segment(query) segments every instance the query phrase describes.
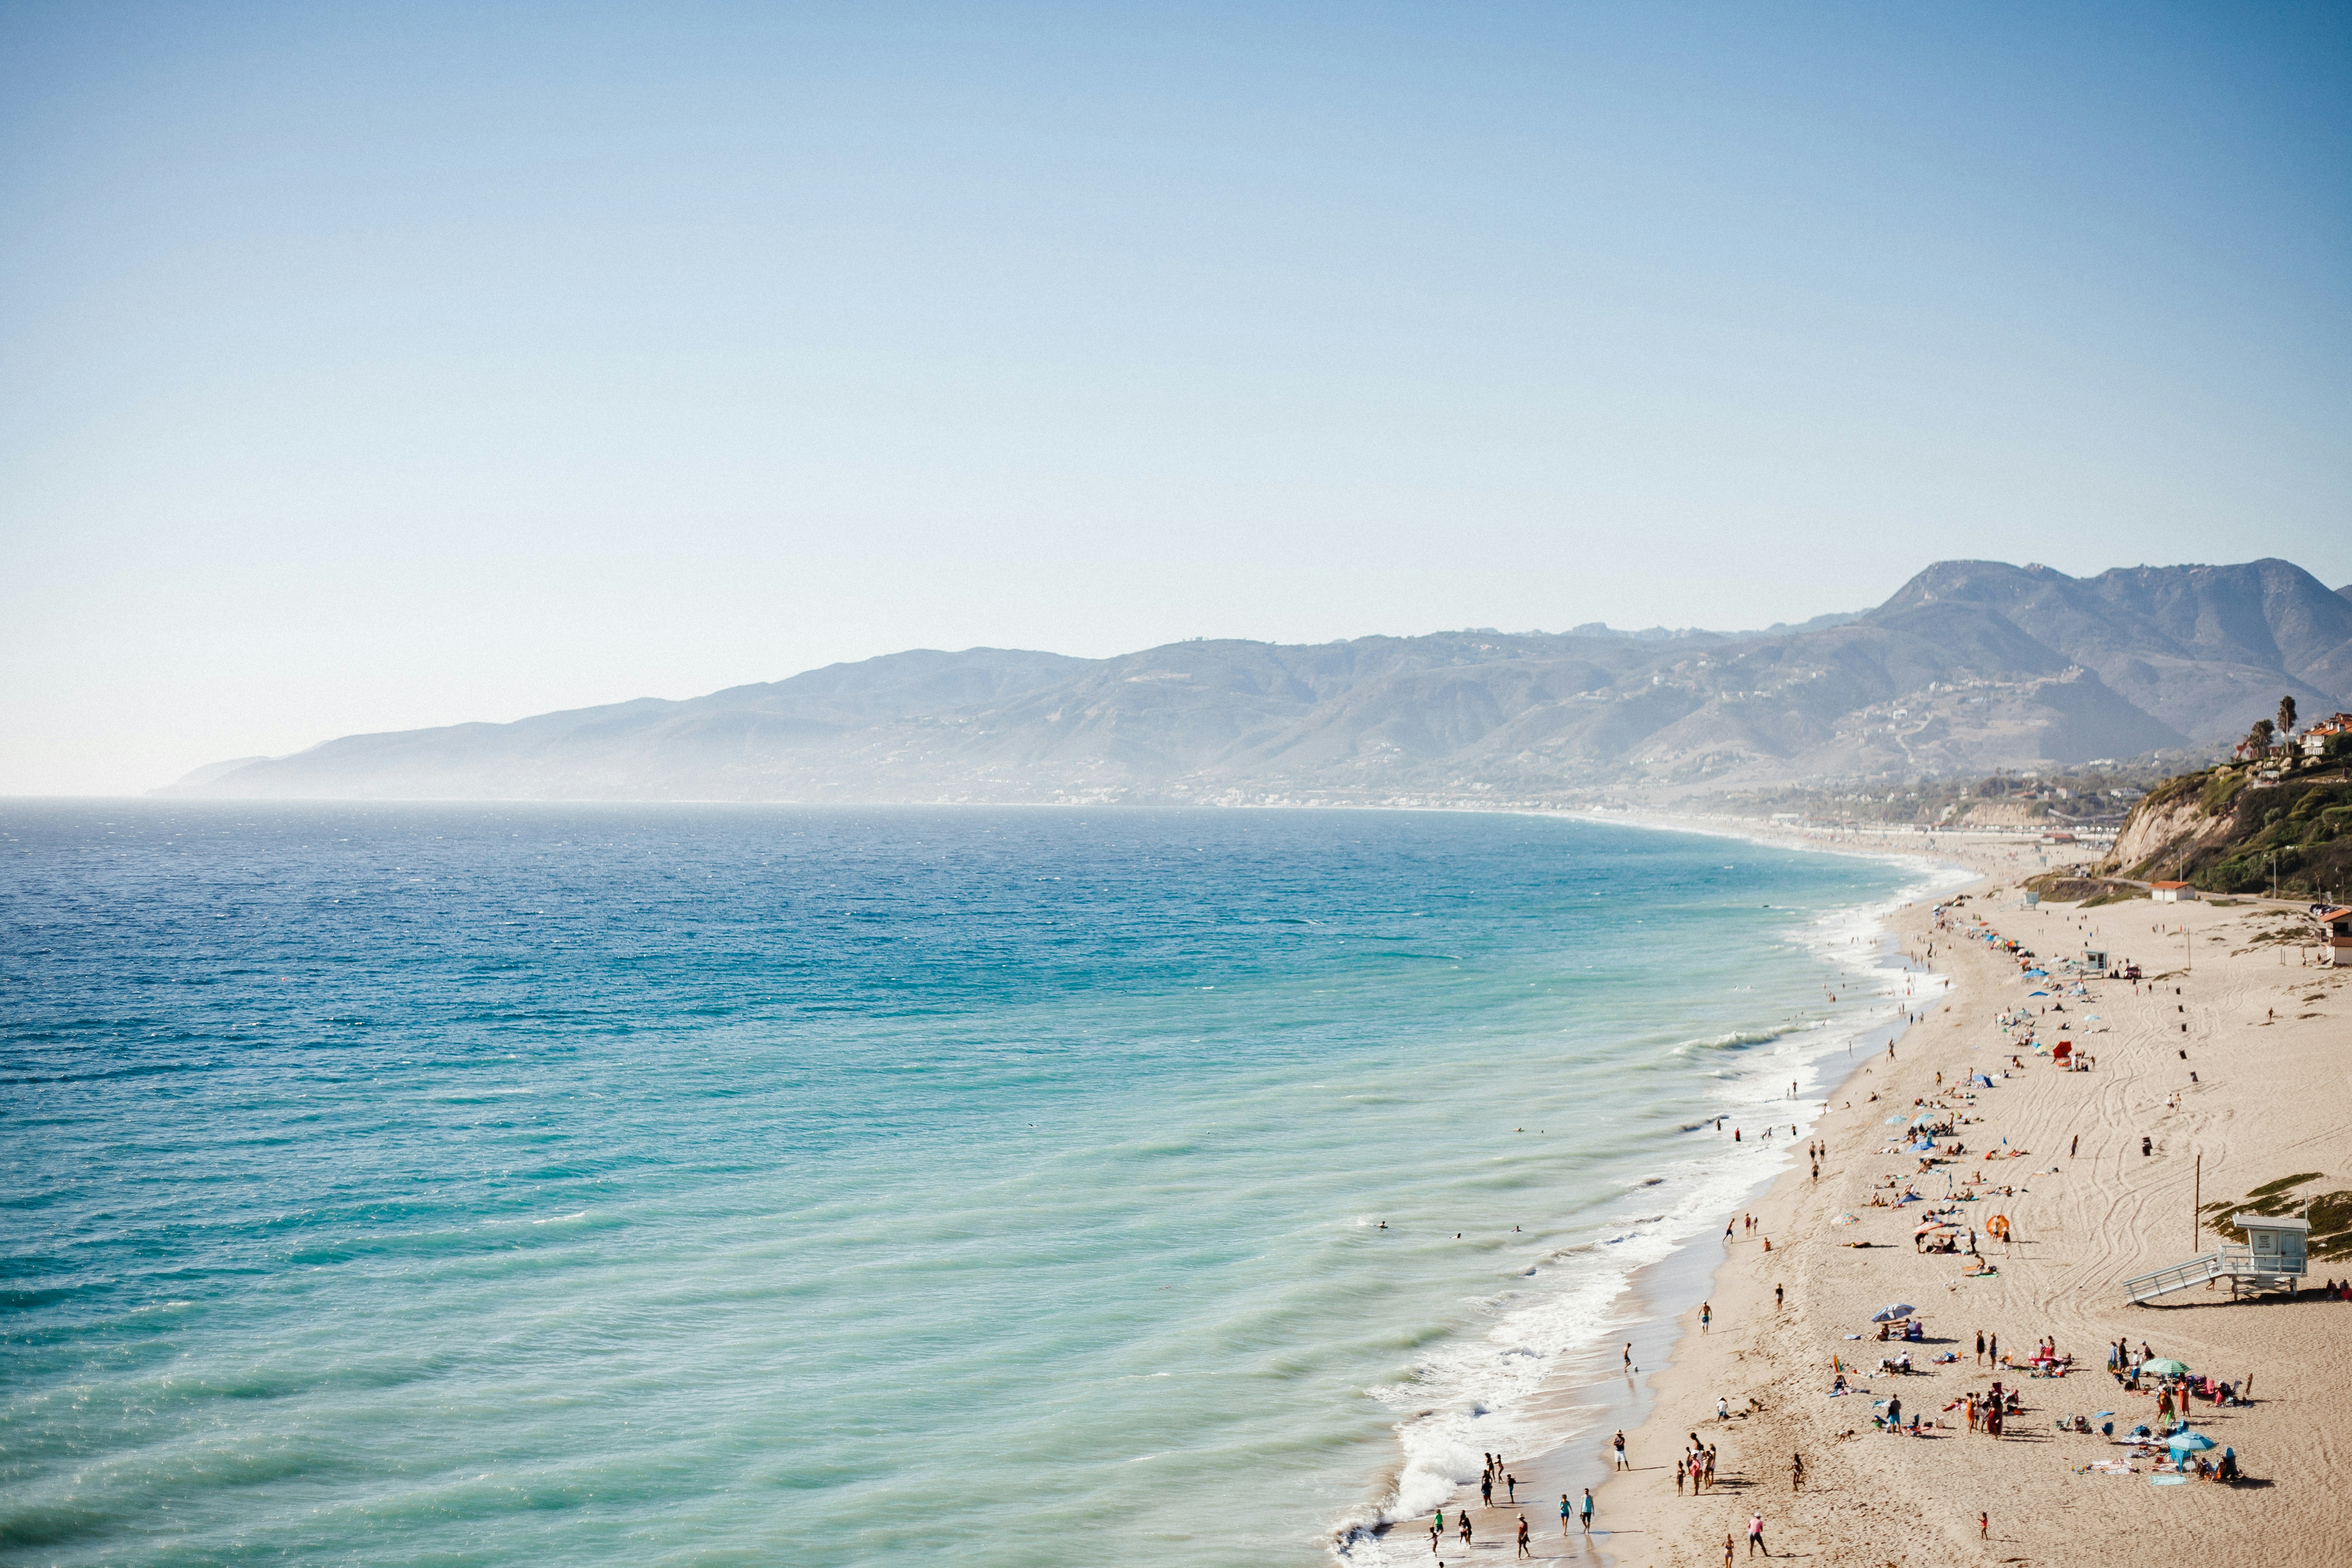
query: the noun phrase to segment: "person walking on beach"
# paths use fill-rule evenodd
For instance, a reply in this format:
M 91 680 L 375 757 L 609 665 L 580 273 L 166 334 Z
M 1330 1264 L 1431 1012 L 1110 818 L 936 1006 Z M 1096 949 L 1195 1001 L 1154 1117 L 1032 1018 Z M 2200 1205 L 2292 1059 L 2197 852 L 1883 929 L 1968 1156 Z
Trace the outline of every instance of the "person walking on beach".
M 1735 1546 L 1734 1538 L 1727 1532 L 1724 1543 L 1724 1568 L 1732 1568 L 1735 1562 Z
M 1526 1517 L 1521 1515 L 1517 1524 L 1517 1556 L 1532 1558 L 1532 1553 L 1529 1545 L 1529 1529 Z
M 1507 1474 L 1505 1478 L 1508 1500 L 1512 1506 L 1516 1506 L 1516 1478 Z
M 1801 1453 L 1792 1453 L 1791 1474 L 1792 1491 L 1801 1492 L 1805 1479 L 1805 1466 Z
M 1985 1344 L 1985 1336 L 1982 1331 L 1979 1330 L 1976 1334 L 1976 1355 L 1977 1364 L 1981 1366 L 1984 1361 Z
M 1979 1520 L 1979 1542 L 1989 1541 L 1989 1512 L 1980 1511 Z
M 1631 1467 L 1627 1457 L 1624 1435 L 1621 1429 L 1615 1433 L 1613 1441 L 1614 1470 L 1629 1470 Z
M 1748 1550 L 1751 1556 L 1760 1550 L 1768 1558 L 1771 1555 L 1764 1542 L 1764 1521 L 1759 1512 L 1752 1514 L 1748 1524 Z
M 1561 1494 L 1559 1514 L 1562 1533 L 1564 1540 L 1569 1536 L 1572 1510 L 1569 1494 Z
M 1459 1537 L 1465 1549 L 1470 1547 L 1473 1538 L 1472 1518 L 1465 1509 L 1458 1513 Z
M 1482 1500 L 1486 1506 L 1491 1507 L 1491 1501 L 1494 1480 L 1493 1472 L 1489 1468 L 1482 1478 L 1481 1489 Z
M 1783 1284 L 1776 1283 L 1775 1291 L 1776 1310 L 1780 1310 L 1784 1303 L 1785 1288 Z
M 1700 1314 L 1700 1319 L 1703 1333 L 1706 1332 L 1711 1323 L 1711 1303 L 1703 1303 Z
M 1583 1492 L 1581 1502 L 1581 1528 L 1585 1532 L 1590 1533 L 1594 1509 L 1594 1500 L 1591 1489 L 1587 1488 Z

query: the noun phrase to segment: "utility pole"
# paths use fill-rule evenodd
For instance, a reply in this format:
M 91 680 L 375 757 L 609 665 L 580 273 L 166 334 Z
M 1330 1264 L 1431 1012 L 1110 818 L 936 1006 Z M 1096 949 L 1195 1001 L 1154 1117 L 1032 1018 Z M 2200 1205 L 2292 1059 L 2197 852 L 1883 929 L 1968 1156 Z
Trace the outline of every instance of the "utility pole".
M 2192 1189 L 2192 1237 L 2191 1255 L 2196 1256 L 2201 1233 L 2201 1152 L 2197 1155 L 2194 1169 Z

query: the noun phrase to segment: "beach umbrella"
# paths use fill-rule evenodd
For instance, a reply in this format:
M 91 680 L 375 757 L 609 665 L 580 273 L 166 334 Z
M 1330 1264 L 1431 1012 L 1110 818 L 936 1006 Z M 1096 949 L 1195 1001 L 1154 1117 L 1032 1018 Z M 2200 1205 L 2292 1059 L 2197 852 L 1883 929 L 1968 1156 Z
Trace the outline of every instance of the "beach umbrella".
M 2028 994 L 2030 997 L 2046 997 L 2049 993 L 2040 990 L 2036 990 Z
M 1923 1111 L 1911 1119 L 1913 1126 L 1932 1122 L 1936 1118 L 1934 1112 Z
M 1871 1321 L 1874 1322 L 1886 1322 L 1897 1321 L 1910 1317 L 1915 1310 L 1910 1304 L 1894 1304 L 1882 1309 Z
M 2217 1446 L 2213 1440 L 2198 1432 L 2185 1428 L 2168 1439 L 2167 1447 L 2176 1454 L 2208 1450 Z
M 2143 1363 L 2139 1370 L 2144 1373 L 2163 1377 L 2185 1375 L 2191 1370 L 2185 1364 L 2176 1360 L 2165 1359 L 2157 1359 Z
M 1890 1125 L 1901 1125 L 1905 1123 L 1906 1119 L 1899 1115 L 1887 1117 L 1885 1124 Z
M 1839 1215 L 1831 1220 L 1830 1224 L 1834 1226 L 1845 1226 L 1860 1223 L 1860 1216 L 1849 1211 Z

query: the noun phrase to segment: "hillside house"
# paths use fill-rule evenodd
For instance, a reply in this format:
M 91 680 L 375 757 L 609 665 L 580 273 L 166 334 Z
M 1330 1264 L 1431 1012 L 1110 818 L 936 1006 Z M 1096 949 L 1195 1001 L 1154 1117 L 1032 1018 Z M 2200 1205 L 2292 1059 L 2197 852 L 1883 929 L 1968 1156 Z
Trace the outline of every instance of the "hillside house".
M 2195 901 L 2199 896 L 2194 886 L 2184 881 L 2166 880 L 2148 883 L 2153 901 L 2165 902 Z
M 2323 754 L 2328 738 L 2340 734 L 2352 734 L 2352 714 L 2339 711 L 2324 720 L 2315 721 L 2302 731 L 2299 740 L 2302 751 L 2306 757 L 2315 758 Z
M 2320 951 L 2317 962 L 2324 966 L 2352 967 L 2352 907 L 2315 905 L 2311 907 L 2311 916 L 2316 929 Z

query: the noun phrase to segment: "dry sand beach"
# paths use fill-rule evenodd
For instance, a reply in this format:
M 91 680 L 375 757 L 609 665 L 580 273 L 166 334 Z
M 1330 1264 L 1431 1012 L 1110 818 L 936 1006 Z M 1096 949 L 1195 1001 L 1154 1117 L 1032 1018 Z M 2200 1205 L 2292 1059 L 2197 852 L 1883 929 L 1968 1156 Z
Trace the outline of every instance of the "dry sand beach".
M 2218 1238 L 2193 1219 L 2192 1189 L 2209 1205 L 2307 1172 L 2306 1195 L 2352 1186 L 2352 973 L 2304 965 L 2299 907 L 2259 902 L 2022 907 L 2016 879 L 2042 868 L 2032 850 L 1945 844 L 1938 850 L 1983 873 L 1942 931 L 1924 903 L 1892 922 L 1895 941 L 1952 984 L 1895 1049 L 1857 1066 L 1808 1132 L 1828 1146 L 1817 1181 L 1800 1167 L 1772 1184 L 1730 1247 L 1710 1289 L 1711 1324 L 1685 1312 L 1669 1362 L 1646 1376 L 1651 1415 L 1626 1436 L 1632 1467 L 1598 1487 L 1594 1532 L 1560 1531 L 1559 1494 L 1580 1496 L 1611 1437 L 1607 1427 L 1559 1453 L 1514 1464 L 1521 1507 L 1474 1508 L 1477 1547 L 1465 1552 L 1450 1529 L 1439 1561 L 1509 1555 L 1519 1513 L 1534 1527 L 1534 1555 L 1651 1568 L 1748 1559 L 1749 1515 L 1761 1513 L 1769 1552 L 1824 1563 L 2139 1563 L 2158 1552 L 2225 1564 L 2352 1562 L 2352 1503 L 2336 1485 L 2352 1446 L 2337 1426 L 2352 1397 L 2352 1303 L 2187 1290 L 2149 1307 L 2126 1305 L 2123 1281 L 2208 1250 Z M 2106 1346 L 2119 1338 L 2223 1379 L 2252 1378 L 2250 1405 L 2193 1411 L 2198 1428 L 2235 1450 L 2248 1482 L 2156 1484 L 2154 1463 L 2104 1437 L 2053 1431 L 2058 1418 L 2112 1411 L 2117 1436 L 2157 1416 L 2155 1394 L 2126 1393 L 2105 1369 Z M 1914 1250 L 1922 1204 L 1872 1207 L 1890 1179 L 1940 1200 L 1948 1172 L 2014 1193 L 1959 1205 L 1995 1275 L 1968 1279 L 1970 1258 Z M 2144 982 L 2090 981 L 2088 1000 L 2021 977 L 2017 959 L 1960 932 L 1972 914 L 2047 958 L 2080 952 L 2086 934 L 2144 970 Z M 1940 1093 L 1969 1120 L 1956 1132 L 1967 1153 L 1923 1176 L 1888 1120 Z M 2040 1017 L 2042 1039 L 2076 1038 L 2096 1068 L 2071 1073 L 2011 1044 L 1996 1016 L 2063 1000 L 2067 1012 Z M 1954 1402 L 1998 1379 L 2022 1393 L 2023 1407 L 1998 1439 L 1967 1429 Z M 2055 1380 L 1978 1364 L 1979 1331 L 2021 1362 L 2046 1335 L 2075 1370 Z M 1927 1336 L 1905 1347 L 1853 1339 L 1889 1302 L 1916 1305 Z M 1717 1482 L 1702 1496 L 1676 1488 L 1673 1467 L 1694 1434 L 1718 1452 Z M 1936 1427 L 1915 1438 L 1874 1428 L 1874 1403 L 1893 1395 Z M 1853 1394 L 1830 1398 L 1835 1357 L 1853 1370 L 1906 1349 L 1917 1371 L 1873 1376 L 1849 1370 Z M 2307 1283 L 2352 1275 L 2352 1260 L 2314 1259 Z M 1993 1078 L 1965 1104 L 1951 1093 L 1973 1071 Z M 1994 1213 L 2013 1222 L 2007 1246 L 1984 1235 Z M 1807 1470 L 1801 1492 L 1790 1481 L 1796 1454 Z M 2121 1458 L 2133 1474 L 2085 1469 Z

